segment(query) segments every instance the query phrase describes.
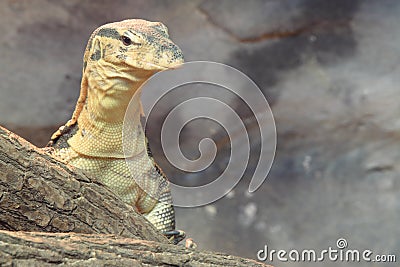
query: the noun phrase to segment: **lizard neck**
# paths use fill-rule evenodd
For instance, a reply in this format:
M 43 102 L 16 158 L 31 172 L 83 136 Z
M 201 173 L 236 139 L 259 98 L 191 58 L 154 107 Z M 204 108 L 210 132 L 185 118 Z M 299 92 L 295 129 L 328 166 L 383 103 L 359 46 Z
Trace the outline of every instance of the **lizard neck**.
M 81 95 L 86 95 L 84 101 L 79 101 L 76 109 L 74 115 L 77 116 L 76 122 L 78 127 L 77 133 L 68 140 L 69 145 L 77 152 L 83 155 L 93 157 L 124 158 L 136 155 L 146 150 L 146 144 L 144 132 L 140 122 L 140 118 L 142 111 L 139 88 L 149 77 L 140 73 L 128 73 L 129 77 L 124 72 L 117 75 L 113 74 L 109 75 L 99 75 L 102 73 L 114 73 L 109 71 L 102 72 L 98 71 L 85 72 L 82 80 L 81 89 Z M 125 113 L 128 105 L 132 100 L 134 109 L 130 115 L 130 123 L 128 128 L 123 125 Z M 132 143 L 124 155 L 123 142 L 123 129 L 126 136 Z

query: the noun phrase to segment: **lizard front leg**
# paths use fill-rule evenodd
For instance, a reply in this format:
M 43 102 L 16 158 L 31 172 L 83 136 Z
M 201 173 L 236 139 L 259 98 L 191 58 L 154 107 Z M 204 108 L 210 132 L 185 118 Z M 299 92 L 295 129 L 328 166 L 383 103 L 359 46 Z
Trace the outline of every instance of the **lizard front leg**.
M 169 239 L 175 244 L 177 244 L 184 239 L 186 235 L 183 231 L 179 230 L 175 230 L 175 211 L 173 206 L 171 192 L 168 185 L 168 181 L 161 175 L 157 172 L 159 181 L 156 183 L 158 192 L 154 193 L 158 196 L 158 199 L 154 198 L 151 194 L 146 193 L 140 198 L 136 204 L 137 209 L 142 212 L 145 218 L 148 220 Z M 147 181 L 151 180 L 151 178 L 147 177 Z
M 175 230 L 175 213 L 173 205 L 170 201 L 172 201 L 170 192 L 168 191 L 163 194 L 153 209 L 148 213 L 144 214 L 145 218 L 149 220 L 153 225 L 155 225 L 157 229 L 161 230 L 164 235 L 171 241 L 175 244 L 177 244 L 185 238 L 186 236 L 185 232 L 180 230 Z

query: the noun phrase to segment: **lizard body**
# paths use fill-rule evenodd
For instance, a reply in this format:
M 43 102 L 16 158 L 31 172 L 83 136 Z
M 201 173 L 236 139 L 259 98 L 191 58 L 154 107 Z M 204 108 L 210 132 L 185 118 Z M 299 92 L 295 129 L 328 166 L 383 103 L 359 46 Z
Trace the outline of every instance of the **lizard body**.
M 171 195 L 168 182 L 165 176 L 154 161 L 148 148 L 147 141 L 140 121 L 142 110 L 140 99 L 140 86 L 150 77 L 158 71 L 174 68 L 183 63 L 183 56 L 181 50 L 170 40 L 166 26 L 161 23 L 132 19 L 106 24 L 96 29 L 92 34 L 89 40 L 84 54 L 83 71 L 80 95 L 71 119 L 52 136 L 48 146 L 52 154 L 67 163 L 89 172 L 107 186 L 124 201 L 134 207 L 141 213 L 158 229 L 163 232 L 170 232 L 175 230 L 175 218 Z M 133 123 L 125 133 L 133 143 L 124 154 L 122 135 L 124 116 L 130 100 L 134 101 L 136 109 L 132 117 Z M 131 173 L 128 164 L 132 164 L 135 174 Z

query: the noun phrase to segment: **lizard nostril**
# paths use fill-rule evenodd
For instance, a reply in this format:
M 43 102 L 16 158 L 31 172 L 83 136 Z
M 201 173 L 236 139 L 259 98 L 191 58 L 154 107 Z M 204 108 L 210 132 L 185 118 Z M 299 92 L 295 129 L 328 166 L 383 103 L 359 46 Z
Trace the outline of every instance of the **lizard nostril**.
M 161 51 L 163 52 L 167 50 L 168 50 L 168 45 L 164 44 L 162 44 L 161 47 Z

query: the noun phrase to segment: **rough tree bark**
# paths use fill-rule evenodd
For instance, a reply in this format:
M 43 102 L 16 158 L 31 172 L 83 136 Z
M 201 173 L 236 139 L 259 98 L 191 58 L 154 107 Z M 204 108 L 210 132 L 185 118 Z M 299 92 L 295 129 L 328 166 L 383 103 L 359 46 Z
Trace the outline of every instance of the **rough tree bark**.
M 179 246 L 157 242 L 118 237 L 111 235 L 64 233 L 20 232 L 0 231 L 0 264 L 14 264 L 20 266 L 31 266 L 35 264 L 39 266 L 49 266 L 59 264 L 64 264 L 80 266 L 197 266 L 266 266 L 255 261 L 219 253 L 196 250 L 186 249 L 182 246 Z
M 163 242 L 168 242 L 151 224 L 100 183 L 93 178 L 74 168 L 56 160 L 42 150 L 38 148 L 16 135 L 3 128 L 0 128 L 0 229 L 9 230 L 92 233 L 114 234 L 132 238 Z
M 254 261 L 219 253 L 188 249 L 173 245 L 146 220 L 130 206 L 126 204 L 94 178 L 53 158 L 40 149 L 0 126 L 0 230 L 0 266 L 47 266 L 63 264 L 79 266 L 243 266 L 267 266 Z

